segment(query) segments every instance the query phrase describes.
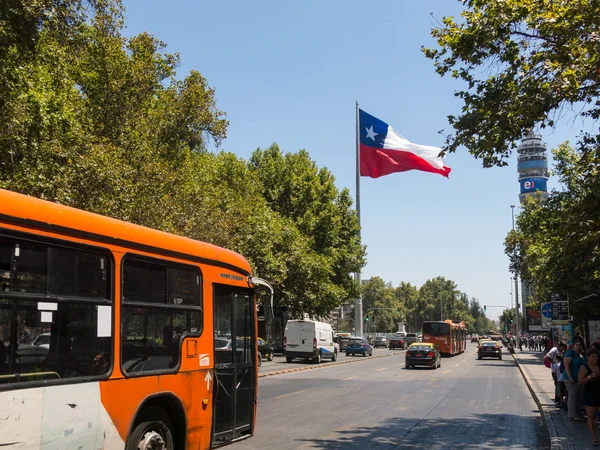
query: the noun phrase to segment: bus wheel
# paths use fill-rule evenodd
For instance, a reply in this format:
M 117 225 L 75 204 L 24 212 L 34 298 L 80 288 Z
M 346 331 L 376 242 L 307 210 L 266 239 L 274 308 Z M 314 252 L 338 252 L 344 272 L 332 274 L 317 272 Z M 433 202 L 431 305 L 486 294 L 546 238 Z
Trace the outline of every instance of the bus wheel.
M 127 441 L 126 450 L 174 450 L 174 443 L 172 433 L 172 423 L 167 413 L 160 407 L 153 406 L 143 410 L 138 419 L 138 423 L 129 437 Z

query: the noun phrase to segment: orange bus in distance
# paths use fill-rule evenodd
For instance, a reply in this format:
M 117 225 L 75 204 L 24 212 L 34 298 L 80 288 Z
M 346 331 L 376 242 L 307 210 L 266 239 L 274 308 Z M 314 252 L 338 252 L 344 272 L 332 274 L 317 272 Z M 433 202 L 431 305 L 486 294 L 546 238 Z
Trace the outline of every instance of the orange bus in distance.
M 467 338 L 466 328 L 463 322 L 458 323 L 454 323 L 449 319 L 444 321 L 424 321 L 422 328 L 422 338 L 423 342 L 427 342 L 435 344 L 438 348 L 441 354 L 452 356 L 464 352 L 466 348 Z
M 251 436 L 255 427 L 258 371 L 256 289 L 262 285 L 272 291 L 268 283 L 252 275 L 249 263 L 241 255 L 223 248 L 7 191 L 0 189 L 0 409 L 2 416 L 0 447 L 14 449 L 54 448 L 59 449 L 208 449 Z

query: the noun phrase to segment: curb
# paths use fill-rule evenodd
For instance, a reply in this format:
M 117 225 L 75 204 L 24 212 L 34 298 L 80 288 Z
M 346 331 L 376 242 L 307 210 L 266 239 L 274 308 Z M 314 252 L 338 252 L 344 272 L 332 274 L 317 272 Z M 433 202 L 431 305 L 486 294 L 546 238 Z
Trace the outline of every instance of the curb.
M 382 355 L 375 356 L 371 356 L 367 358 L 358 358 L 347 361 L 339 361 L 322 364 L 314 364 L 310 365 L 275 371 L 263 373 L 258 373 L 258 378 L 260 378 L 294 372 L 324 368 L 339 365 L 346 364 L 350 364 L 360 362 L 364 362 L 369 360 L 381 358 L 395 356 L 403 353 L 399 352 L 397 353 L 393 353 Z
M 551 450 L 564 450 L 562 443 L 562 439 L 557 435 L 555 427 L 549 427 L 549 418 L 547 414 L 544 410 L 544 408 L 533 388 L 533 384 L 530 378 L 520 364 L 515 354 L 511 354 L 525 382 L 532 397 L 538 408 L 544 425 L 550 437 Z

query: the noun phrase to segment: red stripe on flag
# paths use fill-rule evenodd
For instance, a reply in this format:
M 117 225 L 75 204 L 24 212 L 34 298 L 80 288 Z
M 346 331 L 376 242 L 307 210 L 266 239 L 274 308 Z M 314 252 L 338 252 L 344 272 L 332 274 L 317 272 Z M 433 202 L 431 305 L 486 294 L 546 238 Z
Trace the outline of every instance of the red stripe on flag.
M 451 168 L 445 166 L 441 169 L 436 168 L 426 161 L 413 153 L 405 151 L 370 147 L 362 144 L 360 146 L 360 175 L 375 178 L 397 172 L 402 172 L 412 170 L 417 170 L 435 173 L 448 177 L 451 170 Z

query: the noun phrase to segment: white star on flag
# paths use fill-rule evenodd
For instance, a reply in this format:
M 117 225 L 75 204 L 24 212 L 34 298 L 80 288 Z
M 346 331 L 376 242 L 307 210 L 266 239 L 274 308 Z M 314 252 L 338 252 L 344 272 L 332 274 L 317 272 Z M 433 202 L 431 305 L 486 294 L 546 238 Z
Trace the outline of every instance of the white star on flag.
M 369 127 L 371 128 L 367 128 L 365 127 L 367 135 L 367 138 L 371 138 L 374 142 L 375 140 L 375 136 L 376 136 L 380 133 L 375 133 L 373 129 L 373 126 Z

